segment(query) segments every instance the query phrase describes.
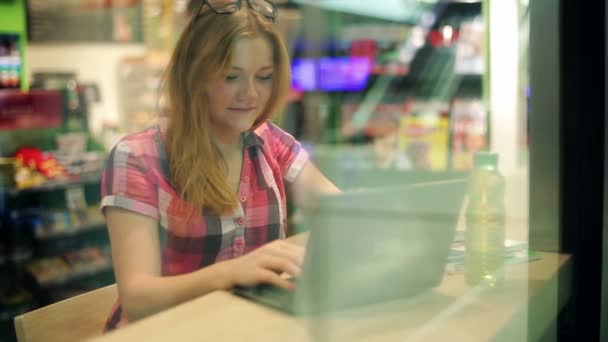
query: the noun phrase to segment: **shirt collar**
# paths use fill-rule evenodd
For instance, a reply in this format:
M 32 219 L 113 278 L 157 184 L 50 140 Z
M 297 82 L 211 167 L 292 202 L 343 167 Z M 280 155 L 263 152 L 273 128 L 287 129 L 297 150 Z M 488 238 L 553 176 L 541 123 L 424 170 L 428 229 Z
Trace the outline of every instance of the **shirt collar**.
M 255 131 L 248 131 L 243 133 L 243 144 L 245 148 L 248 148 L 254 146 L 261 146 L 265 143 L 264 142 L 263 138 L 258 135 Z

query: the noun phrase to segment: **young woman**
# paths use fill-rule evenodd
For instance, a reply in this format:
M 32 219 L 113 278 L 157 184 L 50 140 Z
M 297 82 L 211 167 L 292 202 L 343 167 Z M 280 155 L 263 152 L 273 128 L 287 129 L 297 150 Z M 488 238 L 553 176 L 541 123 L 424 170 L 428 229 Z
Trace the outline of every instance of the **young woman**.
M 119 298 L 106 324 L 107 331 L 215 290 L 266 282 L 289 290 L 291 284 L 279 275 L 284 272 L 298 276 L 304 250 L 281 240 L 286 236 L 286 195 L 284 182 L 291 183 L 296 205 L 311 204 L 317 194 L 340 192 L 308 159 L 307 153 L 293 137 L 268 121 L 272 114 L 280 111 L 290 87 L 289 57 L 279 34 L 272 24 L 278 12 L 273 4 L 264 0 L 229 1 L 225 0 L 200 0 L 200 4 L 176 46 L 168 69 L 166 98 L 168 103 L 167 118 L 157 126 L 123 138 L 112 151 L 102 179 L 102 206 L 108 225 Z

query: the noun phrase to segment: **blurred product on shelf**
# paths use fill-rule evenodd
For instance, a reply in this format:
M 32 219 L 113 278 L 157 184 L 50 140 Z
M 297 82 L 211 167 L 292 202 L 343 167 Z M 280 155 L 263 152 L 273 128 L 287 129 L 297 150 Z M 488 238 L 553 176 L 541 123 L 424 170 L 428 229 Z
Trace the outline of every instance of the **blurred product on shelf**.
M 97 206 L 90 206 L 82 210 L 58 210 L 42 211 L 41 216 L 41 224 L 35 228 L 35 236 L 39 239 L 47 239 L 55 237 L 64 236 L 81 232 L 105 228 L 105 223 L 104 218 Z
M 103 253 L 100 248 L 95 248 L 89 247 L 77 251 L 73 251 L 65 254 L 65 258 L 69 266 L 71 271 L 78 274 L 100 269 L 105 268 L 109 266 L 109 260 Z
M 57 150 L 53 152 L 58 161 L 66 170 L 67 174 L 74 176 L 87 173 L 99 173 L 102 171 L 104 162 L 107 155 L 100 151 L 86 151 L 89 137 L 87 133 L 80 132 L 76 133 L 58 134 L 56 138 Z
M 68 211 L 49 211 L 42 214 L 42 223 L 35 232 L 36 237 L 40 237 L 49 236 L 60 233 L 63 233 L 72 229 L 73 229 L 74 225 L 72 224 L 70 215 Z
M 14 158 L 0 158 L 0 188 L 12 188 L 15 184 L 15 162 Z
M 459 36 L 456 49 L 456 58 L 454 64 L 454 74 L 476 74 L 480 75 L 484 73 L 485 69 L 484 50 L 485 52 L 485 32 L 483 19 L 480 16 L 470 21 L 463 22 L 460 27 Z
M 73 225 L 81 225 L 87 222 L 86 212 L 87 213 L 86 209 L 87 205 L 85 197 L 85 192 L 83 186 L 70 186 L 65 189 L 65 197 L 66 207 L 74 217 L 71 221 Z
M 145 56 L 136 56 L 124 58 L 119 64 L 119 103 L 122 121 L 120 124 L 120 129 L 126 133 L 130 133 L 142 130 L 155 123 L 159 116 L 164 110 L 161 98 L 161 86 L 163 74 L 169 58 L 168 54 L 158 53 L 150 53 Z
M 111 42 L 120 43 L 135 43 L 143 41 L 142 19 L 141 12 L 141 1 L 137 0 L 111 1 L 99 1 L 95 0 L 79 1 L 68 1 L 28 0 L 27 4 L 28 20 L 28 39 L 33 42 L 43 43 L 56 42 L 88 42 L 107 43 Z
M 66 134 L 59 134 L 56 138 L 58 150 L 46 152 L 34 147 L 20 147 L 13 158 L 1 158 L 0 163 L 0 183 L 6 186 L 13 185 L 18 189 L 25 189 L 42 186 L 52 181 L 77 181 L 81 175 L 92 174 L 101 174 L 106 156 L 103 151 L 86 151 L 88 134 L 82 133 L 70 133 Z
M 75 155 L 62 154 L 59 150 L 55 155 L 58 161 L 65 169 L 68 175 L 73 176 L 77 176 L 83 174 L 100 174 L 103 169 L 103 165 L 105 161 L 106 155 L 105 153 L 98 151 L 93 151 L 85 152 Z
M 23 67 L 22 66 L 21 53 L 19 47 L 19 35 L 15 34 L 6 34 L 0 34 L 0 89 L 17 89 L 21 87 L 21 80 Z
M 10 320 L 12 322 L 13 318 L 21 314 L 35 309 L 36 303 L 31 293 L 23 288 L 16 288 L 10 291 L 0 293 L 0 321 Z
M 345 136 L 350 136 L 359 133 L 358 127 L 362 127 L 370 135 L 374 136 L 381 135 L 385 132 L 393 131 L 397 129 L 400 118 L 408 113 L 407 103 L 401 99 L 395 99 L 394 101 L 388 102 L 382 102 L 374 104 L 370 104 L 362 102 L 346 102 L 341 106 L 342 122 L 341 134 Z
M 94 247 L 88 247 L 77 250 L 68 252 L 61 256 L 48 257 L 35 260 L 27 264 L 26 269 L 39 285 L 44 287 L 56 285 L 67 282 L 71 279 L 85 275 L 90 275 L 107 270 L 111 267 L 111 263 L 109 255 L 109 251 Z
M 396 160 L 396 168 L 400 170 L 410 170 L 443 171 L 447 170 L 449 142 L 449 129 L 448 104 L 436 101 L 414 101 L 410 108 L 411 114 L 401 117 L 398 138 Z
M 169 51 L 174 45 L 177 37 L 187 22 L 186 8 L 188 1 L 184 0 L 171 1 L 163 0 L 142 0 L 142 23 L 144 43 L 148 51 Z
M 23 189 L 43 185 L 47 180 L 60 179 L 65 176 L 65 171 L 63 167 L 59 165 L 52 154 L 44 152 L 37 148 L 29 147 L 23 147 L 18 150 L 15 155 L 15 163 L 16 167 L 15 178 L 15 182 L 17 189 Z
M 58 163 L 52 153 L 44 152 L 38 148 L 32 147 L 21 147 L 15 154 L 15 159 L 18 167 L 26 167 L 24 168 L 34 169 L 47 179 L 54 179 L 63 177 L 65 174 L 65 169 L 60 165 Z
M 50 282 L 54 279 L 58 279 L 66 276 L 70 271 L 69 267 L 66 261 L 59 257 L 49 257 L 47 258 L 39 259 L 32 262 L 27 265 L 26 268 L 29 273 L 33 275 L 37 282 L 37 283 L 42 285 Z
M 379 135 L 374 138 L 373 143 L 374 150 L 375 154 L 375 164 L 378 168 L 383 169 L 387 169 L 393 167 L 395 161 L 395 157 L 397 138 L 397 131 L 396 129 L 391 132 L 384 135 Z
M 86 208 L 87 215 L 87 219 L 89 224 L 93 224 L 98 223 L 105 224 L 105 218 L 101 210 L 100 210 L 98 205 L 91 205 Z
M 46 179 L 34 166 L 26 166 L 23 164 L 18 162 L 16 163 L 15 180 L 15 185 L 18 190 L 30 188 L 40 186 L 45 183 Z
M 56 140 L 58 152 L 62 154 L 71 155 L 82 153 L 86 150 L 86 147 L 88 136 L 86 133 L 71 133 L 67 134 L 61 134 L 57 135 Z
M 475 153 L 485 148 L 487 143 L 487 115 L 483 104 L 480 99 L 472 98 L 456 98 L 452 103 L 450 112 L 451 118 L 452 144 L 451 148 L 452 170 L 471 170 L 473 167 L 473 157 Z

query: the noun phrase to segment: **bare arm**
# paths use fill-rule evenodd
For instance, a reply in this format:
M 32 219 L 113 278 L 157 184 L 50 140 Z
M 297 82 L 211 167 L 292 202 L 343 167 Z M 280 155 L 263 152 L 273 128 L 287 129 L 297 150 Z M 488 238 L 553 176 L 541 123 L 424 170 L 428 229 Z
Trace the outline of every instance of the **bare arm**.
M 157 221 L 149 217 L 114 207 L 108 207 L 105 212 L 108 225 L 115 273 L 122 306 L 127 318 L 132 322 L 178 304 L 219 289 L 228 289 L 236 285 L 251 285 L 263 282 L 290 289 L 290 283 L 278 275 L 283 272 L 299 275 L 303 253 L 303 249 L 283 241 L 273 242 L 242 257 L 225 262 L 218 263 L 188 274 L 164 277 L 161 276 L 161 250 L 157 228 Z
M 312 162 L 308 162 L 303 168 L 295 179 L 292 185 L 292 191 L 296 205 L 300 208 L 307 209 L 314 208 L 318 194 L 337 194 L 343 192 L 322 174 Z

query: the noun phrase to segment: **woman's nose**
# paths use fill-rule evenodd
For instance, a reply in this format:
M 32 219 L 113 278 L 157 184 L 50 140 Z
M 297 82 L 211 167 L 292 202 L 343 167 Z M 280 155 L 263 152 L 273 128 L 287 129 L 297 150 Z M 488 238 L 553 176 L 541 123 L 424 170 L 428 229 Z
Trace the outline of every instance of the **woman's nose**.
M 249 81 L 244 82 L 240 92 L 240 98 L 243 100 L 253 100 L 257 99 L 258 95 L 258 92 L 256 87 L 255 80 L 247 80 Z

